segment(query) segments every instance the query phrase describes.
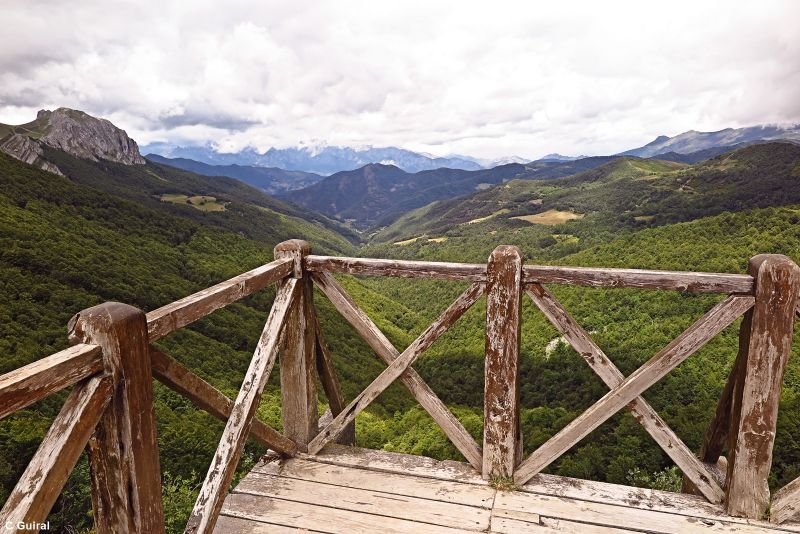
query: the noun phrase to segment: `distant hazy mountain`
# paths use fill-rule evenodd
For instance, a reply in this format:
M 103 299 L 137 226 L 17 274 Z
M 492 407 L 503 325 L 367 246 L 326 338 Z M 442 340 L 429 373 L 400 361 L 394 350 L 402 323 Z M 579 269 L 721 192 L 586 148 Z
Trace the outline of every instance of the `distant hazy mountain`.
M 45 147 L 57 149 L 77 157 L 94 161 L 105 160 L 129 165 L 145 163 L 145 159 L 140 155 L 136 142 L 123 131 L 105 119 L 96 118 L 81 111 L 61 107 L 55 110 L 40 110 L 34 121 L 18 126 L 0 124 L 0 150 L 18 159 L 37 166 L 48 171 L 61 174 L 57 166 L 46 159 Z
M 708 132 L 688 131 L 673 137 L 661 136 L 644 146 L 623 152 L 618 155 L 629 155 L 641 157 L 650 157 L 670 152 L 685 154 L 717 147 L 724 147 L 757 141 L 778 140 L 791 140 L 800 141 L 800 124 L 786 127 L 774 126 L 758 126 L 735 129 L 730 128 L 714 132 Z
M 517 156 L 510 156 L 491 161 L 488 165 L 485 165 L 486 168 L 490 168 L 498 166 L 503 165 L 514 163 L 519 164 L 523 164 L 527 163 L 531 161 L 529 158 L 525 158 Z
M 468 170 L 477 170 L 483 167 L 471 158 L 464 158 L 456 156 L 442 158 L 393 147 L 370 147 L 358 148 L 327 146 L 305 146 L 282 149 L 271 148 L 262 154 L 251 148 L 235 153 L 220 153 L 210 145 L 202 146 L 175 146 L 165 143 L 155 143 L 143 147 L 143 151 L 171 158 L 185 158 L 212 165 L 241 165 L 270 167 L 328 175 L 341 171 L 357 169 L 371 163 L 394 165 L 408 172 L 417 172 L 445 167 Z
M 321 175 L 299 171 L 289 171 L 278 168 L 236 165 L 212 165 L 184 158 L 168 158 L 155 154 L 147 154 L 146 158 L 152 161 L 182 169 L 206 176 L 225 176 L 235 178 L 270 194 L 275 194 L 303 188 L 313 184 L 323 179 Z
M 541 162 L 556 162 L 573 161 L 588 157 L 583 155 L 579 156 L 566 156 L 556 153 L 552 153 L 544 156 L 534 161 Z

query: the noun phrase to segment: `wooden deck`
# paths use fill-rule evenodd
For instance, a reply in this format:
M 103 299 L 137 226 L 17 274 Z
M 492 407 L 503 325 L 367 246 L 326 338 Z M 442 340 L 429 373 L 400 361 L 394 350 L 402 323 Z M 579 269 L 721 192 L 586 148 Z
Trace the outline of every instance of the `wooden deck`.
M 700 497 L 539 474 L 518 491 L 506 492 L 493 489 L 467 464 L 330 444 L 316 456 L 302 455 L 286 460 L 271 458 L 260 462 L 226 498 L 215 532 L 220 534 L 306 532 L 349 533 L 367 532 L 396 533 L 462 533 L 471 532 L 514 533 L 523 532 L 540 533 L 561 532 L 581 534 L 640 532 L 694 534 L 727 532 L 741 534 L 773 532 L 800 532 L 800 523 L 778 524 L 727 517 L 720 506 L 712 505 Z

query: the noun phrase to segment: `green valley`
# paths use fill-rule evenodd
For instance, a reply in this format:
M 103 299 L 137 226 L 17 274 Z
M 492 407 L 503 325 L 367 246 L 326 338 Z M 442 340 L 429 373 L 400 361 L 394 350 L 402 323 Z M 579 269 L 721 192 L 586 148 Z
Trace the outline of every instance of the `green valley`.
M 561 178 L 513 180 L 406 211 L 386 228 L 372 228 L 371 240 L 331 217 L 276 200 L 234 179 L 202 176 L 153 162 L 135 165 L 82 159 L 46 146 L 42 154 L 65 175 L 61 177 L 0 154 L 0 374 L 66 347 L 65 324 L 73 313 L 102 301 L 116 300 L 150 310 L 270 260 L 274 244 L 289 238 L 305 238 L 319 254 L 483 263 L 497 244 L 517 244 L 530 264 L 648 268 L 742 273 L 751 255 L 780 252 L 800 261 L 799 147 L 785 142 L 749 146 L 693 165 L 635 158 L 615 158 Z M 713 305 L 719 297 L 655 291 L 556 287 L 553 292 L 625 374 L 631 373 Z M 523 306 L 521 418 L 526 454 L 544 442 L 607 391 L 582 358 L 563 342 L 541 313 L 527 299 Z M 275 292 L 266 289 L 158 342 L 161 348 L 230 396 L 237 392 Z M 223 426 L 164 387 L 156 385 L 156 409 L 169 531 L 182 531 Z M 678 490 L 679 472 L 630 415 L 622 412 L 595 431 L 547 470 L 556 474 L 642 486 Z M 644 395 L 691 449 L 698 450 L 735 355 L 738 338 L 734 324 Z M 414 364 L 416 369 L 477 439 L 482 435 L 485 305 L 482 299 Z M 463 283 L 341 276 L 341 282 L 399 350 L 411 343 L 464 287 Z M 460 460 L 459 453 L 401 386 L 394 384 L 357 418 L 357 441 L 361 446 Z M 385 367 L 321 293 L 314 298 L 347 400 L 354 398 Z M 0 422 L 0 503 L 7 497 L 64 398 L 60 394 Z M 798 338 L 785 380 L 771 483 L 777 487 L 800 474 L 800 342 Z M 88 529 L 91 525 L 87 464 L 82 460 L 50 518 L 60 528 Z M 261 404 L 258 417 L 280 428 L 280 397 L 276 369 Z M 244 473 L 265 450 L 251 442 L 239 469 Z

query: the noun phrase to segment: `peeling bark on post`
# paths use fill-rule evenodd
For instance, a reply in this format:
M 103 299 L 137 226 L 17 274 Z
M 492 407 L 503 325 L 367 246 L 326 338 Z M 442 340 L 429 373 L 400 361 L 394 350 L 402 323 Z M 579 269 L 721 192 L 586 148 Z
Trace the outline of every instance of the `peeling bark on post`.
M 515 466 L 521 454 L 521 436 L 519 424 L 519 399 L 518 366 L 519 362 L 522 259 L 518 248 L 511 246 L 500 246 L 493 251 L 488 260 L 486 293 L 487 299 L 485 345 L 485 391 L 483 455 L 482 474 L 484 478 L 513 476 Z
M 92 496 L 96 531 L 100 534 L 122 532 L 153 533 L 164 532 L 160 471 L 153 398 L 151 365 L 148 347 L 148 333 L 145 315 L 141 310 L 125 304 L 110 302 L 84 310 L 72 318 L 69 325 L 71 341 L 98 345 L 102 348 L 106 372 L 112 375 L 116 385 L 111 401 L 106 409 L 88 446 L 91 474 Z
M 769 505 L 768 477 L 771 466 L 781 388 L 785 369 L 791 349 L 794 318 L 800 286 L 800 268 L 788 257 L 781 255 L 760 255 L 751 259 L 748 270 L 755 280 L 755 304 L 744 324 L 750 327 L 741 334 L 746 337 L 746 357 L 740 389 L 735 393 L 741 396 L 734 400 L 732 430 L 729 434 L 729 460 L 727 480 L 727 510 L 730 515 L 751 518 L 762 518 Z
M 312 282 L 305 269 L 304 260 L 311 250 L 307 242 L 299 240 L 289 240 L 279 244 L 274 248 L 275 259 L 292 258 L 294 262 L 293 277 L 297 279 L 300 286 L 297 296 L 293 304 L 285 327 L 283 346 L 280 352 L 280 367 L 283 433 L 287 438 L 306 446 L 316 434 L 318 422 L 316 381 L 315 376 L 316 363 L 315 359 L 316 335 L 313 324 L 310 320 L 313 292 Z

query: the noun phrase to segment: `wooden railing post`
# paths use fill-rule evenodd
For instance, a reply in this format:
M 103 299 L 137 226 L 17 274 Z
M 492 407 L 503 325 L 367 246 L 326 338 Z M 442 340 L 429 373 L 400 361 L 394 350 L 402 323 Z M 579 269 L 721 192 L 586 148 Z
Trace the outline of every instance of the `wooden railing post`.
M 152 388 L 152 378 L 146 317 L 141 310 L 125 304 L 110 302 L 81 311 L 69 321 L 70 341 L 96 344 L 102 348 L 105 368 L 116 384 L 110 401 L 88 445 L 95 527 L 99 534 L 121 532 L 164 533 L 160 471 Z
M 522 258 L 519 249 L 513 246 L 500 246 L 493 251 L 488 260 L 486 294 L 487 298 L 485 344 L 485 389 L 483 455 L 482 474 L 485 479 L 513 477 L 515 467 L 521 458 L 522 444 L 519 423 L 519 401 L 518 366 L 519 362 Z
M 800 268 L 786 256 L 764 254 L 751 259 L 747 270 L 754 279 L 755 305 L 745 315 L 742 325 L 740 342 L 743 374 L 737 381 L 732 404 L 731 427 L 728 436 L 728 471 L 726 481 L 726 494 L 727 510 L 730 515 L 751 518 L 761 518 L 768 508 L 770 495 L 768 485 L 782 382 L 792 343 L 794 318 L 800 284 Z
M 315 374 L 316 364 L 315 357 L 316 333 L 314 329 L 312 305 L 313 286 L 304 264 L 304 259 L 311 251 L 309 244 L 304 241 L 295 239 L 279 243 L 274 250 L 275 259 L 290 257 L 294 260 L 293 278 L 299 279 L 301 288 L 288 316 L 284 332 L 283 346 L 280 352 L 280 368 L 283 434 L 299 444 L 307 445 L 316 434 L 318 429 L 317 395 Z

